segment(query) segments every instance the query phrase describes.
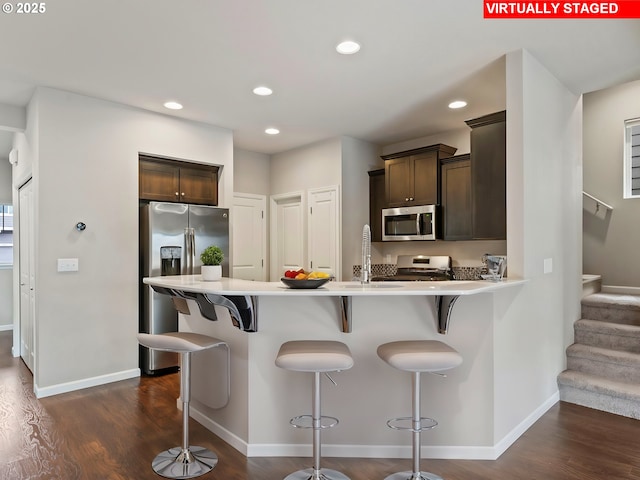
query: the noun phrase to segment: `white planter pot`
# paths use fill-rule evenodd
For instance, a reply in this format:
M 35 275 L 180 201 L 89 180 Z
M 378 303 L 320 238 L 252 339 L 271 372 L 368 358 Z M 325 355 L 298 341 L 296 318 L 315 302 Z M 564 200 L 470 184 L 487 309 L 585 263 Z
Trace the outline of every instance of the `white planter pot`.
M 222 269 L 221 265 L 203 265 L 201 268 L 202 279 L 205 281 L 216 281 L 221 279 L 222 275 Z

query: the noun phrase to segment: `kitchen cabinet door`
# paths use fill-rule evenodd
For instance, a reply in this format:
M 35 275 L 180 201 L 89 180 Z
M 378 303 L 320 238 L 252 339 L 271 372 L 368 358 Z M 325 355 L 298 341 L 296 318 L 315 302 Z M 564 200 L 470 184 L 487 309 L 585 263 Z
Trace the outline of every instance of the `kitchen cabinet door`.
M 188 167 L 180 166 L 180 201 L 191 204 L 218 205 L 217 190 L 217 168 L 213 167 Z
M 415 206 L 420 205 L 439 204 L 440 199 L 439 184 L 439 158 L 448 157 L 455 153 L 456 148 L 441 144 L 433 145 L 387 155 L 381 157 L 385 162 L 385 187 L 387 207 Z
M 471 170 L 473 225 L 473 239 L 506 239 L 506 112 L 502 111 L 465 122 L 472 128 L 471 135 Z
M 386 208 L 385 191 L 385 169 L 379 169 L 368 172 L 369 176 L 369 224 L 371 229 L 372 241 L 377 242 L 382 241 L 382 209 Z
M 413 181 L 411 174 L 411 169 L 410 158 L 406 157 L 385 161 L 385 196 L 388 207 L 406 206 L 410 203 L 412 195 L 412 190 L 411 188 Z
M 443 231 L 443 240 L 467 240 L 472 239 L 472 234 L 471 171 L 470 154 L 453 157 L 442 160 L 441 175 L 441 185 L 442 189 L 441 196 Z
M 439 204 L 438 193 L 439 193 L 438 184 L 438 154 L 434 151 L 416 155 L 412 155 L 410 159 L 412 174 L 412 193 L 410 197 L 412 205 L 432 205 Z
M 146 200 L 176 202 L 180 200 L 180 174 L 179 167 L 168 163 L 140 159 L 139 166 L 139 197 Z

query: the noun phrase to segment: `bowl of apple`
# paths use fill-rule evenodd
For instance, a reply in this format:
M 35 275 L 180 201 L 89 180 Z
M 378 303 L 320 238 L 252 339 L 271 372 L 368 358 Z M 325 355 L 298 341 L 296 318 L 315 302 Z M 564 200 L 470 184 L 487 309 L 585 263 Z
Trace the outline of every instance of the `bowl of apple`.
M 315 271 L 308 272 L 303 269 L 297 270 L 287 270 L 281 280 L 288 288 L 295 289 L 312 289 L 317 288 L 325 284 L 332 278 L 330 274 L 325 272 Z

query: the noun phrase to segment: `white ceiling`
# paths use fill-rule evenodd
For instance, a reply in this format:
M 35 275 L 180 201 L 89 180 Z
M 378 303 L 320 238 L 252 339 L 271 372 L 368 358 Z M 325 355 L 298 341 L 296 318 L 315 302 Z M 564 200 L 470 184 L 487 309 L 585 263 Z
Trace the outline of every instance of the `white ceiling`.
M 182 0 L 114 0 L 108 1 L 58 0 L 46 3 L 46 13 L 34 15 L 0 14 L 0 103 L 26 106 L 35 86 L 49 86 L 232 129 L 236 147 L 271 154 L 334 136 L 345 135 L 385 145 L 465 126 L 463 120 L 505 108 L 504 54 L 524 47 L 574 93 L 584 93 L 640 78 L 640 24 L 638 20 L 483 20 L 481 0 Z M 362 50 L 357 55 L 341 56 L 335 52 L 335 45 L 346 37 L 361 42 Z M 455 98 L 465 98 L 470 105 L 462 111 L 451 112 L 444 105 Z M 268 98 L 252 95 L 252 88 L 265 83 L 276 92 Z M 160 105 L 171 98 L 186 105 L 179 113 L 169 112 Z M 267 126 L 275 126 L 283 132 L 275 137 L 262 133 Z

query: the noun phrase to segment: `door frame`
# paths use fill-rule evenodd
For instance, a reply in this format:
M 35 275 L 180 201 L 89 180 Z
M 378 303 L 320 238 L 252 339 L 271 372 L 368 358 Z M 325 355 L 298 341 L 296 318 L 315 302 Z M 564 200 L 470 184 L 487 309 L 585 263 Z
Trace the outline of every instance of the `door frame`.
M 21 357 L 22 343 L 22 316 L 21 279 L 20 277 L 23 266 L 20 260 L 21 250 L 21 226 L 24 220 L 20 214 L 21 202 L 20 198 L 22 189 L 29 185 L 31 189 L 31 207 L 30 211 L 31 219 L 31 226 L 30 230 L 32 245 L 34 249 L 33 256 L 34 263 L 33 268 L 34 277 L 32 286 L 35 291 L 35 191 L 35 185 L 33 177 L 29 177 L 15 189 L 14 204 L 14 285 L 14 315 L 12 355 L 17 358 Z M 31 347 L 32 349 L 33 359 L 31 370 L 35 382 L 37 365 L 36 330 L 36 321 L 35 308 L 33 308 L 31 322 L 33 330 L 33 341 Z

